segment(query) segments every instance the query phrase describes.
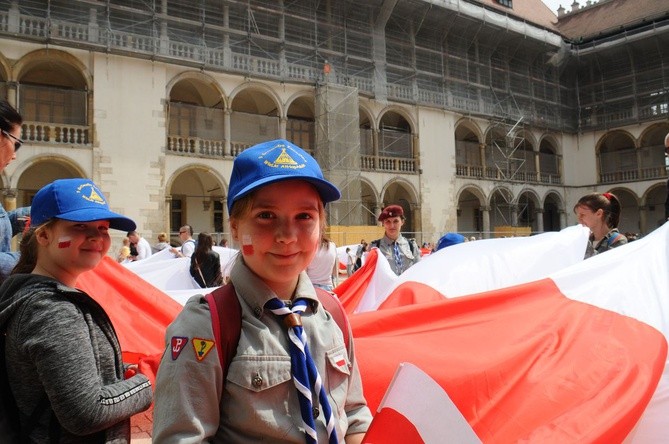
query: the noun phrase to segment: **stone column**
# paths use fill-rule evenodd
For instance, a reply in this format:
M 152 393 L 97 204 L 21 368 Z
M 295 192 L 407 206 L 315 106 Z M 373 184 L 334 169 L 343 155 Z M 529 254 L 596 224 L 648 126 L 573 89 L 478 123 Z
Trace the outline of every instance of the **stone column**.
M 488 206 L 481 206 L 480 210 L 482 214 L 483 229 L 482 238 L 486 239 L 491 237 L 490 212 L 491 208 Z
M 286 139 L 286 135 L 287 117 L 280 117 L 279 120 L 279 138 L 284 139 Z
M 537 225 L 536 223 L 537 228 L 537 232 L 541 233 L 542 232 L 544 231 L 544 210 L 539 208 L 535 210 L 535 214 L 537 221 Z
M 559 210 L 560 220 L 560 229 L 562 229 L 566 227 L 567 225 L 567 213 L 564 209 L 560 209 L 562 210 Z
M 169 231 L 168 235 L 171 239 L 171 234 L 175 227 L 170 226 L 171 220 L 171 205 L 172 199 L 171 195 L 166 194 L 165 197 L 165 204 L 164 209 L 165 207 L 164 219 L 163 217 L 165 227 L 169 227 Z M 176 231 L 177 230 L 181 227 L 176 227 Z
M 647 233 L 648 217 L 648 205 L 644 205 L 639 207 L 639 232 L 642 233 Z
M 232 110 L 227 107 L 224 110 L 224 120 L 223 124 L 224 128 L 224 151 L 223 153 L 224 157 L 230 156 L 232 155 L 231 150 L 231 142 L 232 138 L 231 131 L 231 116 Z

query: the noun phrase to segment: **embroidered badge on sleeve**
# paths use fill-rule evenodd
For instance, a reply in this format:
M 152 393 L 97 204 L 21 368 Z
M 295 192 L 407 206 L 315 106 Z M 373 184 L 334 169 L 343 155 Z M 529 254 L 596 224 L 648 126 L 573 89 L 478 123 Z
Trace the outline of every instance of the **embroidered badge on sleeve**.
M 213 340 L 209 340 L 200 338 L 193 338 L 192 342 L 196 357 L 198 361 L 202 361 L 214 347 L 215 343 Z
M 178 358 L 188 341 L 188 337 L 173 336 L 171 339 L 171 352 L 172 360 L 176 360 Z

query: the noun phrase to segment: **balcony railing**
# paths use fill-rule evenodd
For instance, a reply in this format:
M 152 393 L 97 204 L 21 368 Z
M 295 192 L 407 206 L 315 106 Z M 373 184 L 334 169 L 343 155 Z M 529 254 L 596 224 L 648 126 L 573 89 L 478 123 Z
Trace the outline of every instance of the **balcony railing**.
M 91 130 L 88 126 L 60 124 L 56 123 L 30 122 L 24 122 L 22 125 L 22 138 L 27 141 L 56 144 L 81 145 L 88 145 L 91 143 L 89 135 Z
M 667 171 L 666 166 L 662 165 L 653 167 L 633 169 L 602 173 L 601 172 L 600 183 L 607 183 L 628 182 L 646 180 L 663 179 L 667 179 Z
M 361 158 L 361 169 L 367 171 L 371 171 L 392 172 L 409 174 L 417 172 L 416 162 L 415 159 L 388 157 L 368 155 L 363 155 Z
M 557 185 L 562 184 L 562 178 L 560 174 L 550 173 L 545 173 L 533 171 L 519 171 L 512 174 L 507 174 L 499 168 L 495 167 L 487 167 L 476 165 L 456 164 L 456 175 L 462 177 L 502 181 L 525 182 L 532 183 Z
M 168 136 L 167 143 L 167 151 L 179 154 L 197 154 L 210 157 L 225 157 L 223 141 L 217 140 L 209 140 L 196 137 Z

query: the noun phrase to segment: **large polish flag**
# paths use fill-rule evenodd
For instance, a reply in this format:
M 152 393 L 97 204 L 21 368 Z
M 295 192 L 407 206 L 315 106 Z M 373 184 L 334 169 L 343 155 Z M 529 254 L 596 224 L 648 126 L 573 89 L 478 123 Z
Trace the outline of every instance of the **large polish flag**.
M 356 352 L 368 401 L 373 412 L 377 409 L 400 362 L 413 363 L 444 389 L 482 442 L 636 442 L 641 443 L 666 442 L 667 400 L 666 341 L 669 331 L 667 238 L 669 223 L 647 237 L 588 260 L 582 260 L 587 234 L 579 227 L 532 237 L 480 241 L 452 246 L 425 259 L 398 278 L 387 274 L 383 258 L 371 252 L 364 267 L 336 289 L 351 316 Z M 109 260 L 80 280 L 81 287 L 97 297 L 110 314 L 121 339 L 123 350 L 155 359 L 152 353 L 163 348 L 164 328 L 179 310 L 179 303 L 157 290 L 145 289 L 136 274 Z M 421 392 L 404 393 L 409 403 L 421 402 Z M 115 287 L 118 283 L 120 290 L 100 293 L 100 286 Z M 435 418 L 427 424 L 439 425 L 439 407 L 434 407 Z M 159 292 L 147 303 L 142 293 Z M 135 320 L 140 314 L 158 321 Z

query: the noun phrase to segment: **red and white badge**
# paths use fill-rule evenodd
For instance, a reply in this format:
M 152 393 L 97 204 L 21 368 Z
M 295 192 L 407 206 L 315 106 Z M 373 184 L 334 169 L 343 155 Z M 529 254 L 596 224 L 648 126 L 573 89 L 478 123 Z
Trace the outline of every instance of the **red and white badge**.
M 188 337 L 173 336 L 171 339 L 171 352 L 172 360 L 176 360 L 178 358 L 185 346 L 188 342 Z

